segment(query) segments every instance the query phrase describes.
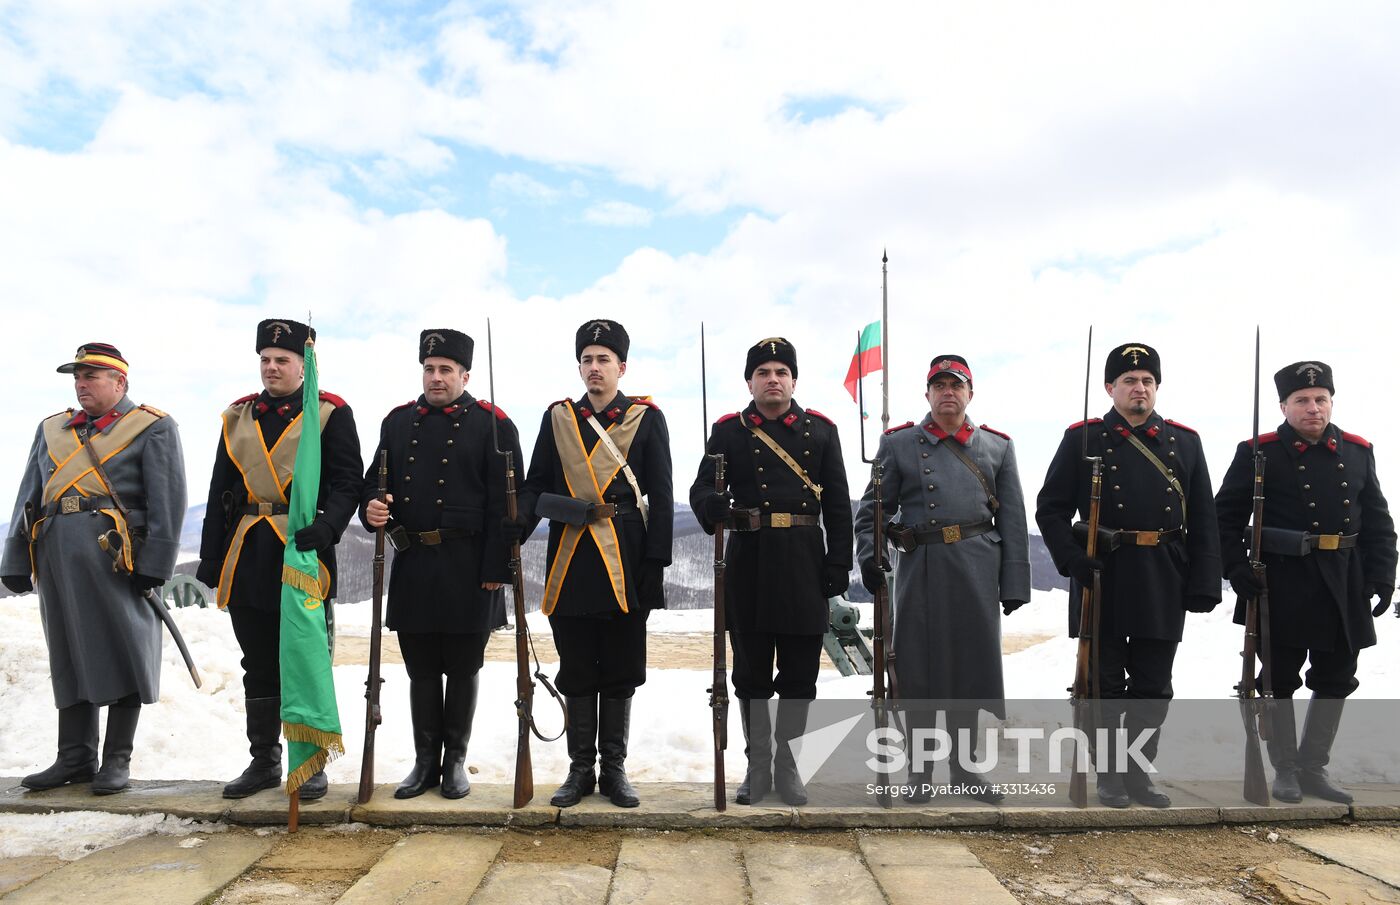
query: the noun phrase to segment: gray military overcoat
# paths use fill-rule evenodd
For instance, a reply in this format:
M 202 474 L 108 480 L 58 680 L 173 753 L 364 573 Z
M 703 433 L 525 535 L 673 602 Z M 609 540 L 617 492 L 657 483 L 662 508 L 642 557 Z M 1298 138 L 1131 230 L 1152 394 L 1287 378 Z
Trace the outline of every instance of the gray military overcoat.
M 994 531 L 950 544 L 921 545 L 908 555 L 888 548 L 895 568 L 893 644 L 900 697 L 904 699 L 980 699 L 986 708 L 1004 717 L 1001 639 L 1001 600 L 1029 601 L 1031 595 L 1026 512 L 1011 439 L 985 428 L 964 427 L 965 451 L 982 470 L 1000 504 L 994 516 L 983 488 L 974 473 L 945 446 L 958 441 L 954 436 L 942 441 L 929 430 L 933 417 L 927 414 L 921 424 L 891 429 L 882 439 L 876 456 L 882 464 L 885 518 L 910 526 L 970 524 L 994 518 Z M 868 484 L 855 521 L 859 563 L 873 557 L 874 489 Z
M 112 558 L 98 546 L 97 535 L 113 527 L 112 519 L 95 511 L 51 515 L 40 523 L 33 558 L 41 616 L 48 647 L 55 704 L 59 709 L 81 702 L 107 704 L 135 692 L 147 704 L 158 701 L 162 623 L 149 604 L 141 599 L 126 576 L 114 573 Z M 102 465 L 132 516 L 132 527 L 146 538 L 135 543 L 135 572 L 168 580 L 175 565 L 186 504 L 185 470 L 177 426 L 171 417 L 161 417 Z M 31 575 L 30 554 L 22 526 L 26 501 L 42 511 L 43 488 L 54 466 L 41 424 L 31 448 L 5 545 L 0 575 Z M 125 396 L 115 409 L 124 415 L 136 406 Z M 102 433 L 94 446 L 104 456 Z

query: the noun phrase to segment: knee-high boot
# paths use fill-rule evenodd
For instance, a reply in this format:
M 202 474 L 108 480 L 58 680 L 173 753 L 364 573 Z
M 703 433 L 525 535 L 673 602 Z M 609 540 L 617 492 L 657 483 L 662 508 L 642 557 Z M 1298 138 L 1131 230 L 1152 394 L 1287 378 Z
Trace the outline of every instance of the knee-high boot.
M 1275 778 L 1271 788 L 1274 799 L 1288 803 L 1299 803 L 1302 799 L 1298 758 L 1298 745 L 1295 715 L 1292 699 L 1276 699 L 1269 706 L 1270 721 L 1267 748 L 1269 758 L 1275 772 Z
M 805 699 L 779 699 L 774 739 L 775 748 L 774 763 L 774 784 L 782 801 L 791 806 L 805 805 L 808 800 L 805 786 L 798 772 L 791 742 L 804 734 L 810 701 Z
M 464 763 L 471 734 L 479 687 L 479 673 L 464 677 L 448 677 L 443 709 L 443 729 L 444 751 L 440 792 L 445 799 L 460 799 L 470 793 L 470 784 Z
M 443 691 L 441 679 L 436 677 L 431 680 L 410 681 L 409 697 L 415 754 L 414 766 L 394 792 L 396 800 L 416 797 L 439 785 L 443 742 Z
M 102 765 L 92 782 L 92 792 L 97 795 L 107 795 L 125 791 L 129 786 L 130 760 L 134 746 L 134 737 L 141 710 L 141 702 L 137 699 L 131 703 L 117 703 L 108 708 L 107 732 L 103 747 Z
M 598 724 L 598 696 L 594 695 L 565 697 L 567 719 L 566 742 L 570 760 L 570 767 L 568 775 L 551 799 L 551 805 L 558 807 L 570 807 L 578 804 L 581 798 L 594 792 L 596 781 L 595 765 L 598 754 L 597 742 Z
M 54 763 L 44 770 L 25 776 L 20 782 L 25 788 L 36 791 L 45 791 L 70 783 L 89 782 L 98 768 L 97 753 L 99 730 L 97 705 L 84 702 L 59 709 L 57 757 Z
M 739 699 L 741 722 L 745 739 L 745 753 L 747 760 L 746 774 L 736 793 L 735 803 L 748 805 L 760 803 L 771 791 L 773 782 L 772 763 L 772 737 L 771 718 L 766 700 L 749 700 Z
M 281 764 L 282 748 L 280 742 L 281 732 L 280 697 L 250 698 L 245 702 L 247 734 L 252 761 L 240 776 L 223 788 L 223 798 L 241 799 L 262 790 L 276 787 L 280 784 L 282 776 Z
M 1353 803 L 1353 796 L 1330 780 L 1325 767 L 1330 759 L 1330 750 L 1338 730 L 1345 700 L 1338 698 L 1322 698 L 1314 696 L 1309 705 L 1298 750 L 1301 789 L 1304 793 L 1338 803 L 1349 804 Z
M 605 697 L 601 699 L 598 727 L 598 746 L 600 766 L 598 784 L 599 791 L 608 796 L 611 803 L 618 807 L 631 808 L 639 806 L 640 800 L 625 771 L 630 721 L 631 698 L 611 698 Z

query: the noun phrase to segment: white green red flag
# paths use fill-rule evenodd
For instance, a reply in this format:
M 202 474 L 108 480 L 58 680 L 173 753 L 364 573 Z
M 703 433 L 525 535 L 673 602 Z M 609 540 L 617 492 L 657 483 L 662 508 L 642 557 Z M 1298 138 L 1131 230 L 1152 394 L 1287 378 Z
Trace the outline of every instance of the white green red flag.
M 857 398 L 857 385 L 858 379 L 882 368 L 881 322 L 877 320 L 865 326 L 861 332 L 857 347 L 844 382 L 844 386 L 850 394 L 854 402 Z
M 314 341 L 308 340 L 304 348 L 305 374 L 303 389 L 302 429 L 295 458 L 294 475 L 289 495 L 287 540 L 285 548 L 280 605 L 280 666 L 283 733 L 288 742 L 288 795 L 295 795 L 300 785 L 344 751 L 333 679 L 324 606 L 329 587 L 329 574 L 323 569 L 315 550 L 297 551 L 293 536 L 315 518 L 321 468 L 320 403 Z

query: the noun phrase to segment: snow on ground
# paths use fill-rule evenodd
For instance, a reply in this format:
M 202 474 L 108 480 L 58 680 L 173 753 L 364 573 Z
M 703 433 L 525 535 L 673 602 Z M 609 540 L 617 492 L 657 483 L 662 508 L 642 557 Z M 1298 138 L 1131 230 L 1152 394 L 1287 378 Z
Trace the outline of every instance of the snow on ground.
M 71 812 L 28 815 L 0 813 L 0 859 L 33 856 L 57 857 L 66 860 L 76 860 L 96 851 L 114 846 L 148 834 L 187 836 L 196 833 L 225 832 L 228 826 L 156 814 L 124 815 L 95 812 Z M 189 840 L 188 844 L 198 844 L 201 840 Z
M 187 608 L 173 611 L 205 680 L 204 689 L 195 691 L 172 642 L 165 643 L 161 701 L 143 710 L 132 766 L 134 778 L 231 780 L 248 763 L 239 654 L 227 615 L 214 609 Z M 710 670 L 652 669 L 634 701 L 628 768 L 634 780 L 706 782 L 712 777 L 712 748 L 707 692 Z M 53 760 L 56 726 L 44 640 L 34 595 L 0 599 L 0 620 L 6 627 L 0 658 L 0 775 L 19 775 L 45 767 Z M 1033 602 L 1003 621 L 1006 633 L 1053 635 L 1050 639 L 1003 658 L 1008 699 L 1063 699 L 1073 670 L 1076 643 L 1065 637 L 1067 594 L 1037 591 Z M 1179 650 L 1175 667 L 1176 713 L 1183 698 L 1227 699 L 1239 674 L 1240 629 L 1232 624 L 1229 606 L 1223 605 L 1210 615 L 1188 615 L 1186 640 Z M 488 661 L 482 671 L 482 688 L 468 760 L 479 782 L 510 782 L 515 748 L 514 664 Z M 1343 724 L 1343 732 L 1394 732 L 1400 707 L 1388 698 L 1400 671 L 1390 652 L 1400 633 L 1400 621 L 1388 616 L 1377 621 L 1381 646 L 1362 652 L 1360 689 L 1348 712 L 1359 714 Z M 377 735 L 375 773 L 379 782 L 397 782 L 409 769 L 413 757 L 407 701 L 408 681 L 401 665 L 385 665 L 382 698 L 384 721 Z M 341 666 L 334 670 L 347 754 L 327 768 L 332 782 L 357 782 L 363 741 L 365 667 Z M 1381 740 L 1351 761 L 1336 761 L 1358 771 L 1354 778 L 1395 778 L 1394 742 Z M 548 787 L 567 772 L 564 741 L 547 744 L 531 739 L 538 785 Z M 653 613 L 649 623 L 652 632 L 707 632 L 712 627 L 712 610 Z M 819 697 L 865 700 L 870 679 L 822 670 Z M 338 630 L 345 635 L 368 635 L 371 608 L 360 603 L 336 608 Z M 728 779 L 737 782 L 743 770 L 742 743 L 737 707 L 731 707 Z M 553 734 L 561 724 L 559 708 L 541 687 L 536 690 L 536 716 L 544 733 Z M 1238 744 L 1238 721 L 1196 731 L 1194 745 Z M 547 635 L 547 620 L 535 613 L 528 619 L 534 633 Z M 558 664 L 543 662 L 545 673 L 554 676 Z

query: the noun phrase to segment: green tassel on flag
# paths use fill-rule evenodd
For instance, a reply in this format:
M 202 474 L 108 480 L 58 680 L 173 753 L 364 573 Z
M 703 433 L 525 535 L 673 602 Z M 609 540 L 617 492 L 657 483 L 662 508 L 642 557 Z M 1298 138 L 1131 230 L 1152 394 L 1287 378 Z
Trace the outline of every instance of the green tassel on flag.
M 308 339 L 304 349 L 305 373 L 303 388 L 302 429 L 297 449 L 288 510 L 288 533 L 284 556 L 280 610 L 281 719 L 288 744 L 288 795 L 295 795 L 299 787 L 333 758 L 344 753 L 334 685 L 324 606 L 330 580 L 314 551 L 297 551 L 293 537 L 315 518 L 321 467 L 320 404 L 314 342 Z

